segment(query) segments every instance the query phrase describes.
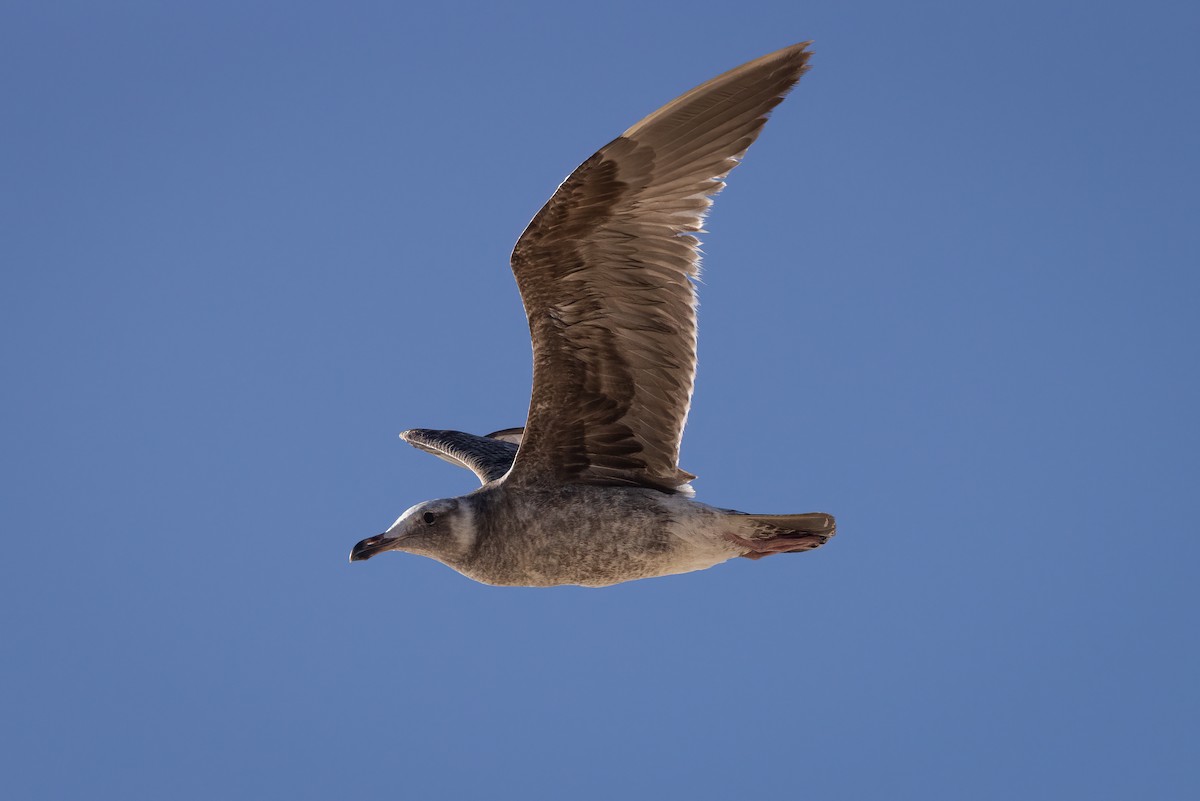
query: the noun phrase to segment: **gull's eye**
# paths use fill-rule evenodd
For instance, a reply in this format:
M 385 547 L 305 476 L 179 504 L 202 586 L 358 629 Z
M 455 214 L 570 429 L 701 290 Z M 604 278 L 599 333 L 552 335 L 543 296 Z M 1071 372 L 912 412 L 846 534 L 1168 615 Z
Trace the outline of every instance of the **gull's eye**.
M 428 525 L 433 525 L 437 518 L 435 514 L 427 511 L 422 516 L 424 522 Z

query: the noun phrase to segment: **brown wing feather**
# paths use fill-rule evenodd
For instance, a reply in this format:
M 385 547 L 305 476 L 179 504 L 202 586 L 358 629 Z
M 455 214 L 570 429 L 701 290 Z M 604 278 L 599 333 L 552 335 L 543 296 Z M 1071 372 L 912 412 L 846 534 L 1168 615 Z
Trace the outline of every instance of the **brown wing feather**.
M 519 483 L 564 482 L 648 486 L 672 492 L 693 477 L 677 467 L 679 446 L 689 407 L 695 371 L 696 327 L 694 277 L 698 274 L 698 239 L 694 236 L 723 180 L 757 136 L 769 114 L 805 71 L 808 54 L 804 43 L 772 53 L 713 79 L 654 112 L 587 160 L 567 178 L 526 229 L 512 254 L 512 267 L 526 308 L 534 349 L 533 392 L 524 437 L 508 481 Z

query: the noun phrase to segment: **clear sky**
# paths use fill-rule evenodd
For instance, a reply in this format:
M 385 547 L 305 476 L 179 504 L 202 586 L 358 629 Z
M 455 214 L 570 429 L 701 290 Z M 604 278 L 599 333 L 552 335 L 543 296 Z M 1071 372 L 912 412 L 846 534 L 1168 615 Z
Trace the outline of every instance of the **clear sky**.
M 0 234 L 4 557 L 0 562 L 0 784 L 12 799 L 1178 799 L 1200 796 L 1198 663 L 1200 234 L 1200 12 L 1193 2 L 687 2 L 671 3 L 5 3 L 0 14 Z M 523 423 L 531 368 L 526 326 L 506 258 L 519 232 L 564 176 L 602 144 L 673 96 L 739 63 L 801 39 L 815 39 L 813 69 L 774 117 L 710 216 L 701 315 L 699 382 L 682 455 L 703 501 L 757 512 L 835 512 L 840 535 L 822 550 L 603 589 L 504 590 L 475 584 L 432 561 L 397 554 L 350 566 L 348 550 L 419 500 L 469 492 L 475 478 L 399 442 L 405 427 L 450 427 L 479 433 Z

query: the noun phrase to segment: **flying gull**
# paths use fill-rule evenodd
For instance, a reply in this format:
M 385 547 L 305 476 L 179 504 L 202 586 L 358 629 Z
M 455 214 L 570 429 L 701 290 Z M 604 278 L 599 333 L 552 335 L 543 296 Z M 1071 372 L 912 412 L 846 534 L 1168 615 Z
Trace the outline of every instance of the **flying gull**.
M 834 517 L 823 513 L 759 515 L 714 507 L 692 500 L 691 474 L 678 467 L 679 447 L 690 404 L 696 366 L 696 292 L 701 224 L 714 196 L 761 130 L 769 114 L 807 70 L 808 42 L 788 47 L 742 65 L 686 93 L 649 115 L 589 158 L 566 179 L 521 235 L 510 258 L 531 331 L 534 361 L 532 394 L 526 426 L 478 436 L 457 431 L 414 429 L 400 435 L 413 446 L 475 472 L 483 486 L 466 495 L 411 506 L 386 532 L 355 544 L 350 561 L 365 560 L 385 551 L 403 551 L 433 558 L 479 582 L 496 585 L 545 586 L 568 584 L 598 586 L 704 569 L 735 557 L 751 558 L 810 550 L 825 544 L 835 533 Z

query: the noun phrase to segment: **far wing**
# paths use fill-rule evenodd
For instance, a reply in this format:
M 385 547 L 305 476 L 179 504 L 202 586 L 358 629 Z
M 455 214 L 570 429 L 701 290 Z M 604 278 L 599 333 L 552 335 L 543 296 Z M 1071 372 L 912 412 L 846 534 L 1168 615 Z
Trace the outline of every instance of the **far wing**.
M 488 438 L 500 440 L 520 446 L 523 438 L 524 431 L 524 427 L 514 427 L 493 432 L 486 435 Z
M 512 464 L 518 449 L 521 429 L 506 429 L 485 437 L 452 430 L 411 429 L 401 433 L 400 438 L 417 448 L 458 466 L 466 468 L 474 472 L 483 484 L 498 479 L 507 473 Z M 507 440 L 514 438 L 516 442 Z

